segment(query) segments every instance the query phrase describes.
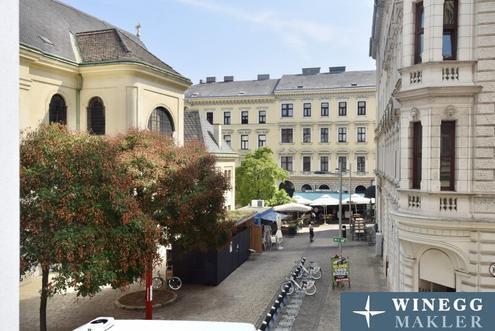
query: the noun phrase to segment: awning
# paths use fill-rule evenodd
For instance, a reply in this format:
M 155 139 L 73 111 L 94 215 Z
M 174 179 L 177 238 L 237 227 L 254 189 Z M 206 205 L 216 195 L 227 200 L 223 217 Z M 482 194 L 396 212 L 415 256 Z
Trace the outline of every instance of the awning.
M 285 218 L 289 216 L 276 212 L 271 209 L 266 211 L 265 211 L 256 215 L 255 218 L 255 222 L 256 224 L 260 224 L 261 222 L 261 220 L 272 222 L 276 222 L 277 221 L 277 217 L 279 217 L 280 220 Z
M 312 210 L 312 208 L 303 204 L 295 203 L 289 203 L 277 206 L 276 205 L 273 209 L 276 211 L 285 212 L 307 212 Z

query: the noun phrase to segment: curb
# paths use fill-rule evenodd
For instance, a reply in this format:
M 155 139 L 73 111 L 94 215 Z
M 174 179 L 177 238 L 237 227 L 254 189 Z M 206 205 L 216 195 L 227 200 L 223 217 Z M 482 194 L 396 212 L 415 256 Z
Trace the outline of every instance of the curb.
M 118 308 L 128 310 L 144 310 L 146 309 L 145 305 L 134 306 L 132 305 L 125 305 L 119 302 L 120 297 L 119 299 L 118 299 L 114 301 L 114 305 Z M 152 308 L 160 308 L 164 306 L 172 303 L 175 302 L 178 296 L 176 292 L 172 291 L 171 292 L 173 295 L 173 297 L 167 301 L 163 303 L 157 303 L 152 305 Z

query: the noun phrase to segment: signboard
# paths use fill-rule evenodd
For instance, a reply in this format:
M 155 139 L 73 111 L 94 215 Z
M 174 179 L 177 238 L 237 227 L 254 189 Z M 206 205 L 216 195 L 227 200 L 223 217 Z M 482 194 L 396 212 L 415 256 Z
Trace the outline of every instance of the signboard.
M 343 283 L 347 281 L 350 288 L 350 260 L 346 257 L 342 257 L 336 256 L 331 259 L 331 263 L 332 281 L 332 289 L 337 285 L 345 284 Z
M 495 277 L 495 263 L 492 263 L 489 267 L 489 272 L 491 276 Z
M 333 242 L 338 243 L 344 243 L 346 239 L 347 238 L 339 237 L 333 237 Z

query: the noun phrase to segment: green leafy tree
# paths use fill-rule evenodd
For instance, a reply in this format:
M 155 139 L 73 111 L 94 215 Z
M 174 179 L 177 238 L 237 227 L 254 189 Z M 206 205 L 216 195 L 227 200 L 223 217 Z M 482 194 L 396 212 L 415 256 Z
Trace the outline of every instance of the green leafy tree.
M 130 193 L 132 182 L 124 168 L 116 161 L 117 149 L 103 137 L 68 132 L 62 125 L 41 126 L 41 127 L 24 135 L 20 148 L 20 205 L 21 209 L 20 258 L 21 274 L 25 274 L 37 266 L 41 266 L 42 278 L 40 313 L 40 330 L 46 330 L 46 310 L 48 297 L 66 291 L 68 287 L 73 287 L 79 295 L 84 296 L 96 294 L 104 284 L 116 288 L 130 284 L 143 275 L 146 258 L 156 259 L 158 231 L 155 223 L 142 213 L 137 202 Z
M 271 206 L 276 206 L 288 203 L 292 201 L 292 199 L 287 193 L 284 189 L 278 189 L 274 194 L 271 199 L 268 200 L 268 205 Z
M 272 198 L 277 189 L 276 184 L 277 181 L 284 180 L 288 177 L 288 172 L 279 167 L 273 158 L 273 152 L 268 147 L 258 149 L 253 153 L 247 154 L 241 163 L 240 167 L 236 168 L 236 196 L 240 204 L 244 205 L 248 204 L 251 200 L 256 199 L 268 200 Z
M 118 137 L 117 141 L 120 151 L 119 162 L 124 165 L 133 180 L 136 198 L 144 213 L 157 222 L 161 230 L 160 244 L 164 245 L 180 243 L 185 249 L 200 249 L 220 246 L 226 243 L 231 232 L 232 224 L 224 221 L 225 217 L 224 204 L 224 195 L 229 186 L 223 174 L 215 170 L 215 158 L 207 152 L 203 145 L 194 143 L 181 147 L 176 147 L 171 139 L 159 134 L 146 131 L 133 131 L 124 136 Z

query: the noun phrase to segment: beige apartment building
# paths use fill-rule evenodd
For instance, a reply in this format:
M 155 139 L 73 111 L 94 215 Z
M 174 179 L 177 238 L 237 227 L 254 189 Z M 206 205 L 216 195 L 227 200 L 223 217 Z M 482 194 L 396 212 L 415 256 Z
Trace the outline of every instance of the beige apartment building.
M 377 98 L 378 102 L 376 135 L 378 159 L 377 170 L 377 219 L 384 238 L 383 245 L 384 270 L 390 290 L 398 291 L 495 291 L 495 277 L 489 272 L 495 260 L 495 7 L 494 0 L 386 0 L 375 2 L 370 53 L 377 63 Z
M 186 107 L 204 114 L 210 123 L 222 126 L 223 138 L 241 156 L 258 148 L 266 146 L 271 148 L 278 164 L 291 173 L 287 183 L 296 191 L 338 190 L 338 178 L 331 174 L 341 164 L 346 176 L 352 171 L 352 184 L 351 191 L 364 191 L 374 178 L 375 157 L 374 131 L 375 127 L 375 103 L 376 83 L 375 71 L 346 71 L 344 67 L 331 67 L 328 72 L 320 72 L 321 68 L 304 68 L 301 74 L 284 75 L 279 79 L 270 79 L 269 74 L 258 75 L 257 80 L 235 81 L 233 76 L 225 76 L 223 81 L 216 81 L 216 77 L 208 77 L 205 82 L 190 87 L 186 92 Z M 347 190 L 347 178 L 344 185 Z

